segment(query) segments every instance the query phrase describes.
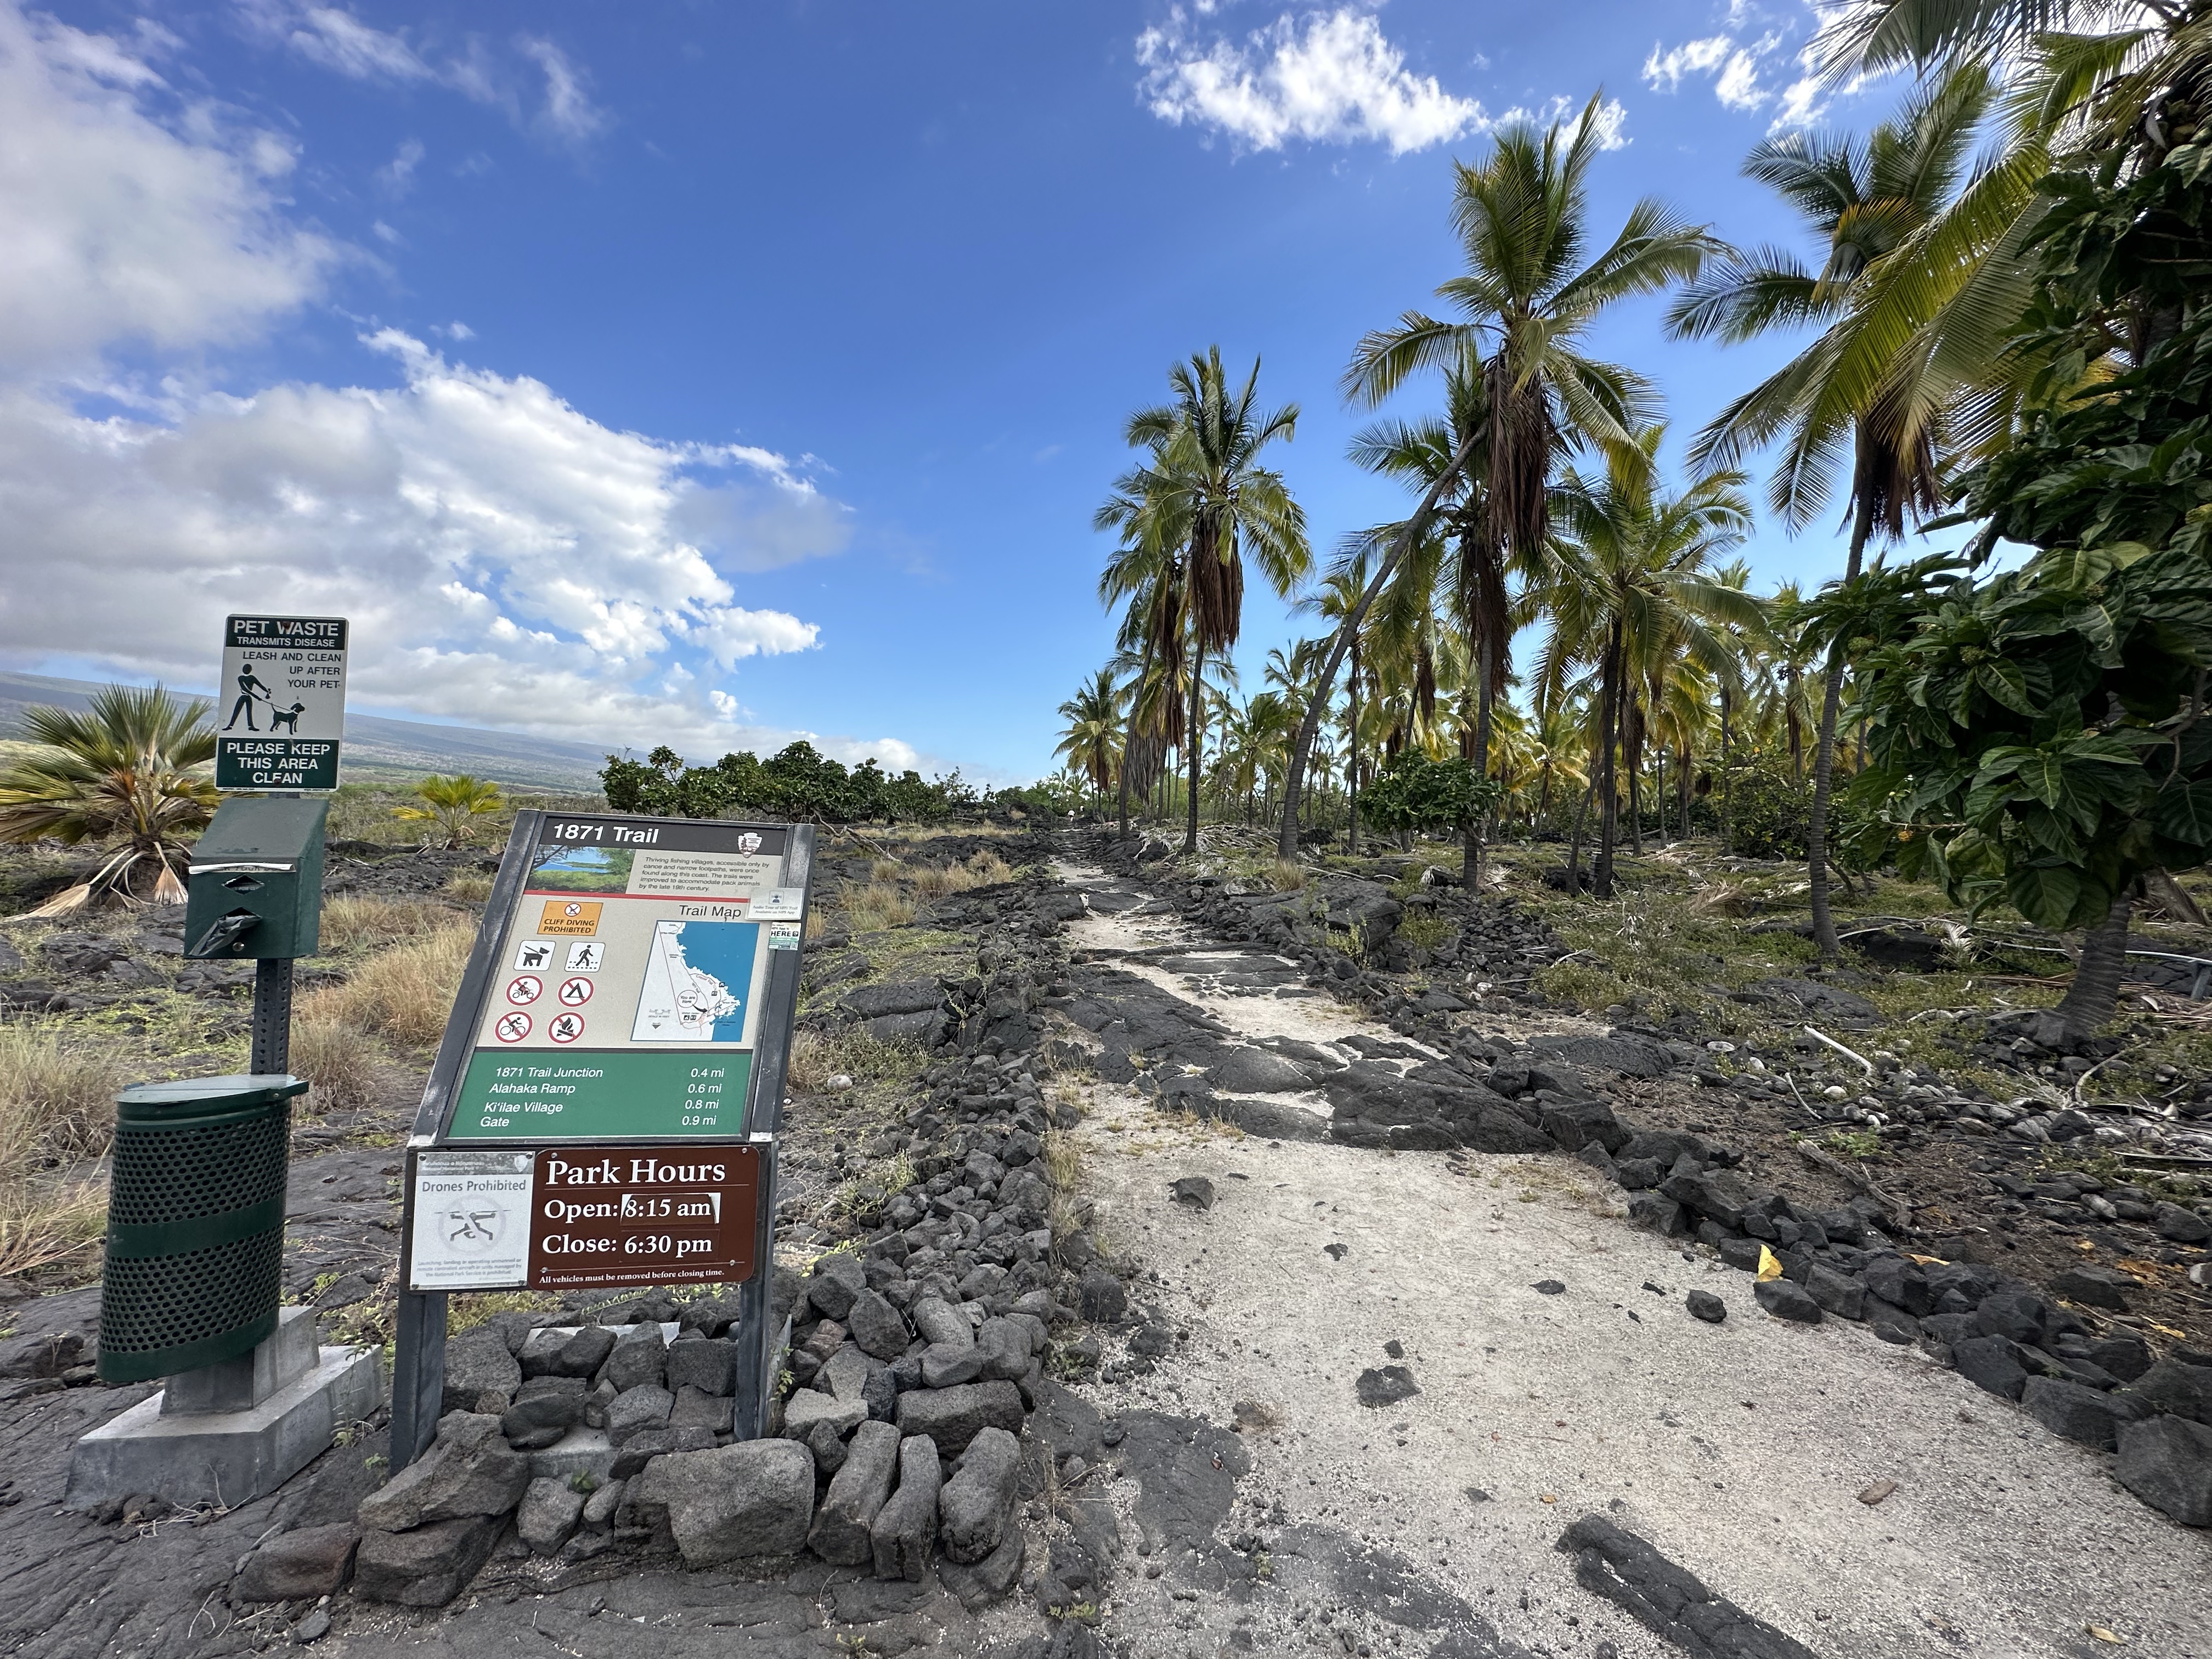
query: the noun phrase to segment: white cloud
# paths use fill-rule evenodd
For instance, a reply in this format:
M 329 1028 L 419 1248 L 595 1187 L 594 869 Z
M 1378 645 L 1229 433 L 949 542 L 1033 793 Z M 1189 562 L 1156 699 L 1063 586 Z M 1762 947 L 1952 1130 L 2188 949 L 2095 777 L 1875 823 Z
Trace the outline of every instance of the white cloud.
M 162 79 L 121 43 L 25 17 L 18 0 L 0 0 L 0 100 L 9 111 L 9 143 L 0 154 L 0 656 L 29 667 L 64 659 L 115 672 L 206 684 L 222 614 L 242 605 L 349 616 L 358 641 L 352 693 L 358 702 L 439 719 L 648 748 L 666 740 L 709 755 L 793 736 L 738 723 L 719 675 L 748 658 L 817 648 L 818 626 L 774 607 L 745 605 L 733 576 L 842 549 L 851 514 L 817 489 L 811 465 L 757 447 L 676 442 L 602 426 L 536 380 L 454 363 L 411 334 L 385 327 L 365 338 L 394 368 L 393 384 L 334 386 L 295 381 L 238 394 L 205 391 L 204 368 L 114 383 L 103 356 L 122 345 L 177 358 L 264 337 L 270 325 L 312 299 L 337 249 L 286 225 L 250 142 L 182 112 L 167 125 L 149 112 L 171 97 Z M 912 754 L 906 745 L 811 735 L 829 753 Z M 89 412 L 75 400 L 93 386 L 128 413 Z
M 415 174 L 426 153 L 425 146 L 420 140 L 410 137 L 402 143 L 390 161 L 376 171 L 374 177 L 379 185 L 393 197 L 404 197 L 412 187 Z
M 1726 62 L 1734 43 L 1726 34 L 1691 41 L 1665 51 L 1656 43 L 1642 70 L 1643 80 L 1654 89 L 1669 93 L 1677 91 L 1685 75 L 1710 73 Z
M 546 97 L 539 124 L 560 138 L 577 143 L 593 136 L 607 125 L 607 114 L 592 104 L 586 91 L 583 75 L 552 42 L 540 39 L 525 39 L 518 43 L 520 51 L 539 64 L 546 80 Z
M 244 339 L 316 294 L 339 252 L 329 240 L 284 222 L 266 190 L 273 163 L 291 153 L 273 134 L 224 134 L 212 118 L 200 119 L 201 142 L 185 143 L 147 113 L 140 100 L 166 97 L 163 78 L 116 40 L 26 14 L 8 0 L 0 4 L 0 108 L 6 109 L 7 140 L 0 145 L 0 373 L 52 370 L 80 362 L 106 345 L 127 342 L 169 351 Z
M 1407 69 L 1403 52 L 1385 38 L 1374 15 L 1349 7 L 1306 15 L 1302 23 L 1287 12 L 1239 44 L 1223 35 L 1201 42 L 1192 32 L 1189 15 L 1177 6 L 1164 26 L 1144 30 L 1136 41 L 1137 59 L 1147 72 L 1140 88 L 1154 115 L 1179 125 L 1188 122 L 1227 133 L 1235 143 L 1255 150 L 1278 149 L 1291 138 L 1319 143 L 1381 142 L 1397 155 L 1418 150 L 1491 125 L 1478 101 L 1449 94 L 1434 76 L 1419 76 Z M 1210 14 L 1212 5 L 1199 5 L 1198 15 Z
M 1656 90 L 1669 94 L 1678 91 L 1685 79 L 1698 75 L 1709 78 L 1717 100 L 1724 107 L 1743 114 L 1773 107 L 1769 132 L 1806 126 L 1826 114 L 1827 85 L 1819 74 L 1815 52 L 1809 44 L 1792 55 L 1786 48 L 1796 23 L 1787 22 L 1752 40 L 1726 33 L 1683 43 L 1670 48 L 1655 45 L 1643 68 L 1643 79 Z M 1794 57 L 1797 76 L 1778 90 L 1763 81 L 1768 71 L 1786 67 Z M 1731 0 L 1729 26 L 1750 21 L 1753 9 L 1741 0 Z M 1845 94 L 1858 90 L 1855 83 Z
M 592 138 L 611 124 L 608 115 L 588 97 L 586 75 L 551 40 L 521 35 L 512 43 L 516 55 L 535 64 L 544 78 L 544 95 L 533 114 L 513 69 L 472 37 L 461 54 L 438 58 L 399 34 L 378 29 L 337 6 L 298 4 L 296 0 L 237 0 L 238 16 L 249 34 L 350 79 L 396 85 L 423 83 L 441 85 L 479 103 L 502 110 L 516 124 L 569 144 Z M 422 150 L 410 140 L 414 157 L 393 163 L 401 191 Z

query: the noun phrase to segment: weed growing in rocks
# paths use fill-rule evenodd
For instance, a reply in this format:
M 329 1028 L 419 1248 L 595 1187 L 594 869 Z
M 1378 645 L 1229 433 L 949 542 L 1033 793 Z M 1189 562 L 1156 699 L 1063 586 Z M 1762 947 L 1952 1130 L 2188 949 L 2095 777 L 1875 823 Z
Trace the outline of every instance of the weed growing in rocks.
M 408 1046 L 428 1047 L 441 1036 L 474 939 L 474 928 L 462 924 L 404 939 L 366 960 L 345 984 L 320 988 L 301 1000 L 299 1013 L 303 1021 L 338 1020 Z

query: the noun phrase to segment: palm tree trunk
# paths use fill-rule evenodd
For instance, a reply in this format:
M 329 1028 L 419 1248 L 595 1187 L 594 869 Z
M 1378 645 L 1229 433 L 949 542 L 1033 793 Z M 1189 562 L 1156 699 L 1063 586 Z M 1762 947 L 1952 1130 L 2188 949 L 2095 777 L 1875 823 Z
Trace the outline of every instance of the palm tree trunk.
M 2101 1030 L 2112 1018 L 2124 975 L 2132 894 L 2125 891 L 2112 902 L 2106 920 L 2087 932 L 2071 987 L 2056 1010 L 2068 1040 L 2076 1042 Z
M 1349 684 L 1350 736 L 1350 760 L 1347 771 L 1349 805 L 1349 854 L 1356 858 L 1358 849 L 1359 717 L 1359 690 L 1361 670 L 1358 642 L 1355 633 L 1351 647 L 1351 673 Z M 1286 788 L 1291 787 L 1286 778 Z
M 1479 640 L 1476 652 L 1478 685 L 1473 763 L 1475 777 L 1486 782 L 1489 775 L 1489 751 L 1492 722 L 1492 646 L 1486 636 Z M 1462 877 L 1463 889 L 1471 898 L 1481 891 L 1484 859 L 1491 814 L 1486 804 L 1469 829 L 1465 851 Z
M 1188 738 L 1188 823 L 1185 854 L 1195 854 L 1198 849 L 1200 785 L 1202 757 L 1204 644 L 1201 641 L 1194 653 L 1190 697 L 1186 724 Z
M 1583 793 L 1578 806 L 1571 835 L 1570 859 L 1567 869 L 1567 890 L 1571 896 L 1580 896 L 1579 869 L 1583 836 L 1589 808 L 1597 787 L 1594 781 Z
M 1730 716 L 1732 699 L 1728 690 L 1723 689 L 1720 706 L 1723 782 L 1722 824 L 1722 852 L 1723 856 L 1732 855 L 1732 756 Z
M 1644 726 L 1639 698 L 1634 691 L 1626 690 L 1622 699 L 1622 719 L 1621 755 L 1627 774 L 1630 849 L 1639 857 L 1644 852 L 1641 821 L 1641 778 Z
M 1832 790 L 1836 730 L 1845 662 L 1840 644 L 1831 647 L 1825 676 L 1824 697 L 1815 749 L 1813 799 L 1808 833 L 1808 855 L 1812 922 L 1815 945 L 1823 960 L 1837 959 L 1840 948 L 1830 906 L 1826 825 Z M 1847 561 L 1846 583 L 1856 580 L 1860 573 L 1863 552 L 1873 526 L 1873 491 L 1861 488 Z
M 1488 428 L 1486 420 L 1472 430 L 1432 484 L 1412 519 L 1406 523 L 1352 613 L 1341 623 L 1322 667 L 1315 697 L 1301 726 L 1289 758 L 1278 855 L 1286 859 L 1295 857 L 1297 805 L 1303 793 L 1305 768 L 1336 673 L 1369 609 L 1407 550 L 1419 542 L 1447 490 L 1458 481 Z
M 1608 900 L 1613 895 L 1614 844 L 1618 830 L 1618 790 L 1614 758 L 1623 719 L 1619 680 L 1621 655 L 1621 625 L 1617 622 L 1613 625 L 1604 657 L 1600 722 L 1601 752 L 1595 782 L 1600 815 L 1600 838 L 1593 884 L 1594 896 Z
M 1662 848 L 1667 842 L 1667 817 L 1666 750 L 1663 744 L 1654 750 L 1655 775 L 1654 799 L 1656 815 L 1656 841 Z

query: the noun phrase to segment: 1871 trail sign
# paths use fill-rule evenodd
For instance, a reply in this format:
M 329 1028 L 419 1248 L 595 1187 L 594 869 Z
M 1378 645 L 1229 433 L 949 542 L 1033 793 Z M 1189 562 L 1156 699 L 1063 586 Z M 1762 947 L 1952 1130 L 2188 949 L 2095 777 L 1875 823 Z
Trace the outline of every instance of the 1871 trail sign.
M 519 814 L 409 1143 L 394 1404 L 394 1462 L 405 1462 L 424 1446 L 439 1413 L 446 1294 L 521 1288 L 572 1292 L 649 1286 L 738 1286 L 737 1419 L 741 1435 L 759 1433 L 773 1350 L 766 1293 L 784 1076 L 796 1010 L 813 841 L 811 826 L 525 811 Z
M 232 615 L 227 620 L 218 708 L 224 713 L 218 732 L 216 784 L 231 790 L 336 790 L 340 744 L 343 736 L 349 627 L 345 619 Z

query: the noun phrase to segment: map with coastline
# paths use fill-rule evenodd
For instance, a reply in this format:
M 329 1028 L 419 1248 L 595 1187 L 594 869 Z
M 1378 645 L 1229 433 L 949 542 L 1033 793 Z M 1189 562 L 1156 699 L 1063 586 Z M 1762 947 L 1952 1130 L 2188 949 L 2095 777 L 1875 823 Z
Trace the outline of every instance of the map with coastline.
M 760 925 L 756 923 L 663 921 L 656 924 L 631 1035 L 635 1042 L 743 1042 Z

